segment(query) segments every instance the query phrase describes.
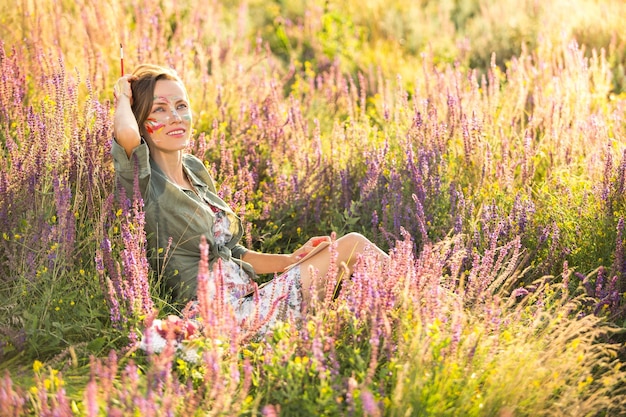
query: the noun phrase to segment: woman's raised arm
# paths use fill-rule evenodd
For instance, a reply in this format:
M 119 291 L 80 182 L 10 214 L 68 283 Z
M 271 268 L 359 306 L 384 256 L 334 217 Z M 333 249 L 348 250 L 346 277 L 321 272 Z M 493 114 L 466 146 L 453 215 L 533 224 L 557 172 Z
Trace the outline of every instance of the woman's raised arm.
M 114 123 L 113 127 L 114 131 L 114 137 L 118 144 L 123 147 L 129 157 L 134 149 L 141 143 L 141 136 L 137 122 L 131 108 L 132 102 L 132 92 L 130 84 L 133 77 L 132 75 L 124 75 L 116 83 L 114 87 L 115 104 Z

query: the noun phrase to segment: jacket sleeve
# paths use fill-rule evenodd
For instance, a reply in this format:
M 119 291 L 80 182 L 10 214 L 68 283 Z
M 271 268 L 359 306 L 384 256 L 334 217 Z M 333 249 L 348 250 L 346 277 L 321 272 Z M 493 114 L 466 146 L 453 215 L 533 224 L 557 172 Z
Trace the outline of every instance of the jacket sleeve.
M 133 150 L 132 154 L 128 158 L 123 147 L 113 140 L 111 152 L 114 160 L 114 166 L 117 180 L 119 185 L 124 189 L 127 198 L 132 200 L 135 193 L 134 186 L 136 177 L 138 180 L 138 185 L 141 196 L 145 199 L 146 194 L 149 184 L 151 174 L 151 170 L 149 162 L 149 153 L 147 145 L 144 141 Z
M 234 258 L 241 259 L 244 254 L 249 250 L 243 246 L 239 244 L 236 244 L 231 250 L 232 255 Z

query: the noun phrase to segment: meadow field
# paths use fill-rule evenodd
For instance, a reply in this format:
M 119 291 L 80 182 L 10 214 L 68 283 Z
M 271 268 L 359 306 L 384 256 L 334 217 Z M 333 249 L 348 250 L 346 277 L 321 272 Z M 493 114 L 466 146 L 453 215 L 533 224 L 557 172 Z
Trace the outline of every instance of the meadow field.
M 622 29 L 626 6 L 621 0 L 384 0 L 195 0 L 22 0 L 0 0 L 0 416 L 615 416 L 626 415 L 626 32 Z M 168 300 L 158 272 L 148 268 L 141 198 L 117 198 L 111 151 L 114 84 L 121 74 L 120 43 L 126 73 L 142 62 L 173 66 L 186 83 L 194 116 L 194 133 L 188 150 L 203 160 L 216 181 L 219 193 L 243 219 L 246 247 L 273 253 L 289 253 L 312 236 L 360 232 L 392 255 L 384 266 L 365 256 L 335 297 L 334 266 L 323 299 L 313 301 L 303 323 L 283 322 L 263 339 L 253 337 L 254 325 L 239 329 L 225 303 L 205 297 L 206 287 L 221 282 L 201 261 L 198 328 Z M 157 353 L 139 348 L 147 325 L 162 319 L 165 344 Z

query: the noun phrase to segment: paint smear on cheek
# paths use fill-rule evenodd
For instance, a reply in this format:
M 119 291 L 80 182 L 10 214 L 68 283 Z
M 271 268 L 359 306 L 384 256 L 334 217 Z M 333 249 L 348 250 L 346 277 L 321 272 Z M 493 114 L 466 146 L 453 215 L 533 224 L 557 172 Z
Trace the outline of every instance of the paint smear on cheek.
M 156 132 L 157 132 L 165 127 L 165 125 L 153 119 L 147 119 L 145 125 L 145 127 L 148 133 L 152 134 Z
M 191 115 L 187 113 L 188 114 L 184 114 L 180 117 L 184 120 L 188 122 L 191 122 Z

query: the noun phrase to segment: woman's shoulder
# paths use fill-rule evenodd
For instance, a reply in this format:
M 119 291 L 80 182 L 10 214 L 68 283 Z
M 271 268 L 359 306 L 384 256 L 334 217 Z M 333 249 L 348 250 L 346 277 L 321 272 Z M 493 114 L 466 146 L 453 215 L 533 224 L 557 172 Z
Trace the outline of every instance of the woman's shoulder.
M 202 181 L 208 185 L 214 188 L 214 181 L 210 174 L 208 170 L 201 159 L 192 154 L 185 154 L 183 157 L 183 164 L 196 176 Z
M 184 154 L 183 157 L 183 162 L 187 167 L 193 169 L 195 173 L 196 172 L 201 171 L 205 171 L 208 175 L 208 171 L 205 166 L 202 160 L 199 159 L 199 158 L 192 154 Z

